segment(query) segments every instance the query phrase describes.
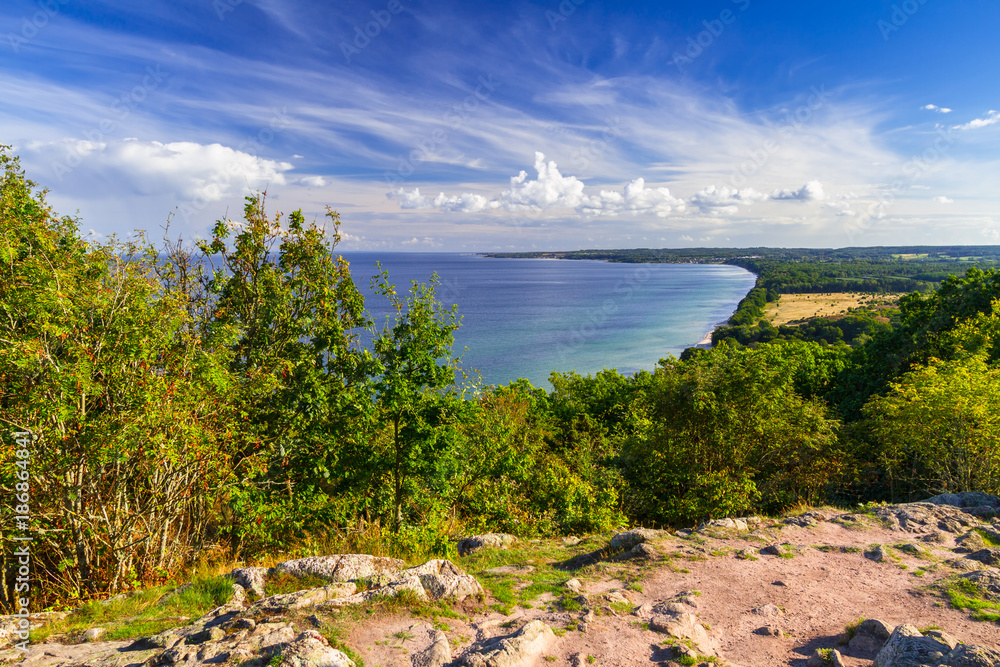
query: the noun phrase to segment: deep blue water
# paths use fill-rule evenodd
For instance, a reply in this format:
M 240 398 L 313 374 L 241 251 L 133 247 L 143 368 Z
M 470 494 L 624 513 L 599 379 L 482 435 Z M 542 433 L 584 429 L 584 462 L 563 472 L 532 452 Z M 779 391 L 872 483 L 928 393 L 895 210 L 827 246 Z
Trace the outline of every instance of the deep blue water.
M 619 264 L 591 261 L 524 259 L 498 259 L 454 253 L 343 253 L 379 327 L 385 323 L 385 300 L 367 291 L 370 277 L 376 273 L 375 262 L 380 260 L 401 295 L 406 293 L 412 280 L 427 282 L 434 271 L 442 278 L 437 297 L 446 304 L 457 304 L 462 325 L 455 335 L 455 350 L 466 370 L 478 369 L 487 384 L 506 384 L 523 377 L 535 385 L 550 388 L 549 373 L 574 370 L 585 375 L 610 367 L 624 373 L 653 369 L 659 360 L 698 343 L 715 325 L 727 319 L 755 282 L 754 274 L 737 267 L 721 265 L 675 264 Z

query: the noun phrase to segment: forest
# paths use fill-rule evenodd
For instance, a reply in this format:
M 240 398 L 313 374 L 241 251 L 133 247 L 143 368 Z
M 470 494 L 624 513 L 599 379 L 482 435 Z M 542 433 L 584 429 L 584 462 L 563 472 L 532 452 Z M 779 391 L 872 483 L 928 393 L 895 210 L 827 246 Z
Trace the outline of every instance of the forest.
M 247 196 L 243 221 L 220 220 L 208 239 L 192 245 L 180 239 L 91 242 L 81 238 L 78 219 L 57 215 L 11 153 L 0 149 L 0 437 L 1 608 L 13 608 L 13 540 L 26 529 L 31 535 L 39 606 L 58 607 L 170 580 L 200 561 L 256 561 L 277 553 L 302 556 L 339 550 L 403 556 L 454 555 L 456 537 L 489 530 L 531 536 L 603 532 L 629 525 L 682 527 L 711 518 L 780 512 L 796 506 L 914 499 L 945 491 L 1000 491 L 1000 277 L 997 248 L 975 248 L 985 267 L 942 253 L 934 261 L 901 260 L 874 279 L 860 267 L 877 265 L 866 249 L 832 251 L 821 269 L 794 271 L 793 250 L 767 250 L 769 257 L 719 259 L 751 263 L 772 280 L 748 297 L 753 308 L 774 292 L 824 281 L 847 261 L 841 280 L 903 279 L 925 284 L 899 300 L 899 316 L 855 347 L 804 340 L 722 341 L 715 348 L 663 359 L 654 370 L 626 376 L 610 369 L 592 376 L 553 373 L 550 392 L 519 381 L 503 387 L 457 380 L 452 336 L 458 325 L 456 309 L 438 301 L 435 280 L 398 291 L 384 272 L 374 280 L 397 314 L 377 329 L 345 262 L 336 252 L 341 219 L 333 210 L 322 222 L 270 211 L 264 194 Z M 943 267 L 962 269 L 937 283 Z

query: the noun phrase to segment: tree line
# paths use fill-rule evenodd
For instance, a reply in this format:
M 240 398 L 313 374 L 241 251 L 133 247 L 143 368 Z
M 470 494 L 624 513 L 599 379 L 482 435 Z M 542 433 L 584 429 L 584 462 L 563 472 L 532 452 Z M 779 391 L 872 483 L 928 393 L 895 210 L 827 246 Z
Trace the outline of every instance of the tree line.
M 801 503 L 912 499 L 944 490 L 1000 491 L 998 360 L 1000 356 L 1000 273 L 973 269 L 926 295 L 913 294 L 901 300 L 899 323 L 854 349 L 804 341 L 778 341 L 745 347 L 725 343 L 629 376 L 607 370 L 592 376 L 553 373 L 549 392 L 521 380 L 502 387 L 456 381 L 457 363 L 451 349 L 458 313 L 437 300 L 435 279 L 400 293 L 383 272 L 373 286 L 389 298 L 394 314 L 382 328 L 375 327 L 345 261 L 336 253 L 340 218 L 331 210 L 323 223 L 307 221 L 301 213 L 268 213 L 264 196 L 248 196 L 242 222 L 219 221 L 208 239 L 190 247 L 179 240 L 86 243 L 73 218 L 57 216 L 11 154 L 0 151 L 0 417 L 5 429 L 0 456 L 0 522 L 4 537 L 0 606 L 12 607 L 12 498 L 19 480 L 14 432 L 31 432 L 30 495 L 36 588 L 49 604 L 64 604 L 167 580 L 200 559 L 256 560 L 278 552 L 309 555 L 333 546 L 401 555 L 452 554 L 457 535 L 492 530 L 535 536 L 607 531 L 630 524 L 685 527 L 707 518 L 783 510 Z

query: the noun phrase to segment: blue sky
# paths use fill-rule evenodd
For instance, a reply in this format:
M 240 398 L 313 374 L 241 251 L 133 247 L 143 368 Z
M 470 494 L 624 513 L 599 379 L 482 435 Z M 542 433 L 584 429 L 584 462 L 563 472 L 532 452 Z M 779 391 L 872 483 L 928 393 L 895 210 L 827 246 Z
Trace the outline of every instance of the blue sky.
M 490 2 L 223 0 L 148 1 L 7 0 L 0 7 L 0 141 L 13 146 L 33 179 L 46 186 L 59 212 L 80 214 L 82 228 L 100 238 L 141 228 L 157 234 L 170 214 L 172 231 L 193 239 L 219 218 L 238 218 L 248 189 L 266 188 L 273 207 L 321 216 L 328 204 L 343 215 L 344 250 L 440 250 L 567 249 L 597 247 L 812 246 L 911 244 L 994 244 L 1000 242 L 1000 40 L 1000 3 L 983 0 L 843 0 L 825 3 L 749 0 L 690 2 Z

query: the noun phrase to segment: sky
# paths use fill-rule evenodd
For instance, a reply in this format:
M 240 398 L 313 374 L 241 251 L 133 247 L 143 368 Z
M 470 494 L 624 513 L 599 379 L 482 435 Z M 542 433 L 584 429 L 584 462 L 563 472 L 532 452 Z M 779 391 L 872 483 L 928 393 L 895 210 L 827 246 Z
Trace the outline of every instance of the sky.
M 205 236 L 216 219 L 240 219 L 244 195 L 266 189 L 269 209 L 322 219 L 328 205 L 341 214 L 342 250 L 447 251 L 553 250 L 648 247 L 834 247 L 888 245 L 997 244 L 1000 240 L 1000 96 L 1000 4 L 992 0 L 840 0 L 833 2 L 730 0 L 633 2 L 592 0 L 470 2 L 405 0 L 146 0 L 5 0 L 0 7 L 0 144 L 12 146 L 31 178 L 46 188 L 57 212 L 79 216 L 81 230 L 98 241 L 140 230 L 190 239 Z

